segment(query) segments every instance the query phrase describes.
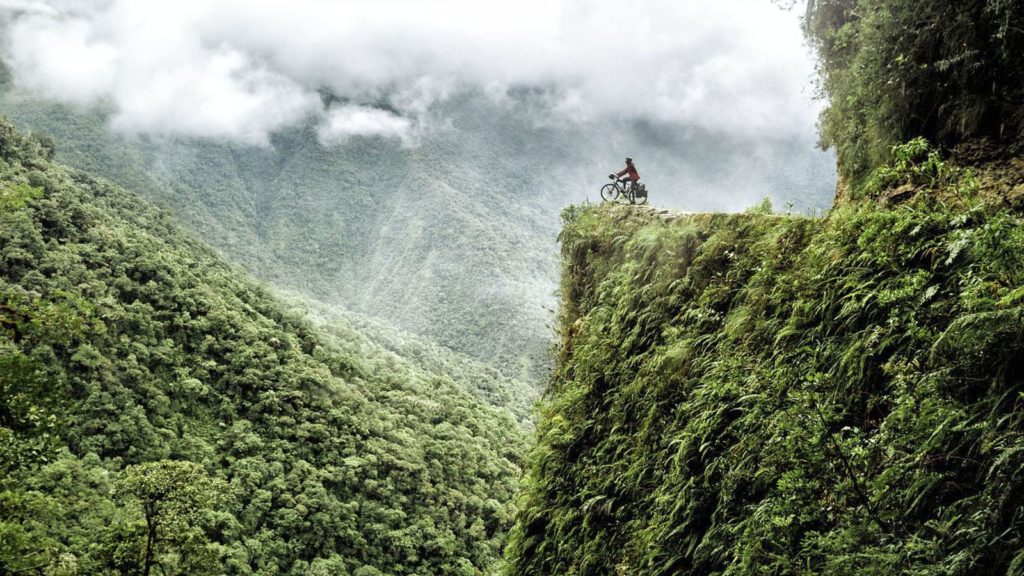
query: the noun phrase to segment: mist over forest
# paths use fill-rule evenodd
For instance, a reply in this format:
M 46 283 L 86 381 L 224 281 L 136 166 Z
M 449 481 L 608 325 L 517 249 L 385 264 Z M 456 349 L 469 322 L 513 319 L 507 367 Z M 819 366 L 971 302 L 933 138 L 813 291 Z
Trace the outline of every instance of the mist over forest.
M 536 381 L 546 372 L 556 302 L 558 213 L 567 204 L 598 200 L 597 189 L 632 155 L 657 205 L 688 210 L 742 210 L 769 198 L 779 210 L 822 211 L 830 204 L 835 181 L 834 156 L 816 149 L 811 61 L 795 15 L 758 1 L 715 10 L 653 2 L 635 8 L 630 25 L 611 27 L 619 14 L 599 6 L 534 4 L 519 9 L 488 11 L 461 4 L 443 23 L 423 17 L 420 8 L 401 9 L 303 1 L 285 10 L 271 3 L 192 3 L 154 8 L 160 17 L 129 2 L 9 2 L 4 19 L 4 89 L 0 110 L 21 127 L 54 137 L 59 158 L 126 186 L 180 216 L 203 240 L 265 281 L 351 311 L 364 313 L 495 366 L 511 376 Z M 701 23 L 680 35 L 655 13 Z
M 0 574 L 131 576 L 578 576 L 697 574 L 1021 574 L 1024 566 L 1024 72 L 1024 0 L 959 3 L 924 0 L 554 0 L 167 0 L 0 0 Z M 629 158 L 645 186 L 614 197 L 599 191 Z
M 555 155 L 548 179 L 581 172 L 586 178 L 566 178 L 545 195 L 563 201 L 582 197 L 627 155 L 637 159 L 651 185 L 670 205 L 742 209 L 748 201 L 769 196 L 810 207 L 828 205 L 830 155 L 816 151 L 815 123 L 824 102 L 817 95 L 812 54 L 800 30 L 799 10 L 784 10 L 768 1 L 742 0 L 711 8 L 696 2 L 643 1 L 627 9 L 604 3 L 531 2 L 483 7 L 452 0 L 421 6 L 398 2 L 364 3 L 305 0 L 283 7 L 271 1 L 180 2 L 142 6 L 132 2 L 99 0 L 5 0 L 2 6 L 5 84 L 31 97 L 68 105 L 77 112 L 100 109 L 111 132 L 126 137 L 194 139 L 260 147 L 274 146 L 273 135 L 302 125 L 314 126 L 318 143 L 346 155 L 353 139 L 386 141 L 404 150 L 427 146 L 460 133 L 490 137 L 476 155 L 501 157 L 504 141 L 529 140 L 536 148 Z M 546 168 L 528 148 L 518 162 L 524 173 Z M 452 155 L 449 173 L 474 159 Z M 773 168 L 782 157 L 790 160 L 785 168 Z

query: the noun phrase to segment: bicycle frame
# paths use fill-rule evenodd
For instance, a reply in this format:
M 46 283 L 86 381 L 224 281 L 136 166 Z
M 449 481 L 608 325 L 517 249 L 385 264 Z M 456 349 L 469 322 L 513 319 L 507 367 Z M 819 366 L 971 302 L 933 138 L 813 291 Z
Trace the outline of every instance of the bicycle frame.
M 602 199 L 606 201 L 612 201 L 616 200 L 621 196 L 625 198 L 630 204 L 637 204 L 636 194 L 638 183 L 634 182 L 627 183 L 618 178 L 614 178 L 612 183 L 606 185 L 602 188 L 601 195 Z M 615 194 L 608 194 L 608 187 L 613 187 Z

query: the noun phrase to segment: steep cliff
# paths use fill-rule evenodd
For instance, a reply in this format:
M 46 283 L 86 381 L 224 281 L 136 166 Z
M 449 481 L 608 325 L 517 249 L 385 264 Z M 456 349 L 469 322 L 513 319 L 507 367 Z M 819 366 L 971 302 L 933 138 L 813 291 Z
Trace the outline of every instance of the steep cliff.
M 839 207 L 823 220 L 766 213 L 682 215 L 632 207 L 603 205 L 569 208 L 564 214 L 561 343 L 557 369 L 548 391 L 507 556 L 509 574 L 1019 574 L 1024 568 L 1024 231 L 1018 213 L 1005 202 L 983 200 L 974 177 L 936 161 L 942 178 L 920 180 L 898 167 L 891 168 L 910 188 L 893 207 L 868 201 Z
M 509 574 L 851 574 L 1024 574 L 1024 302 L 1024 165 L 1021 160 L 1024 4 L 994 0 L 960 3 L 919 0 L 813 0 L 807 3 L 806 30 L 820 57 L 820 88 L 830 101 L 820 120 L 822 142 L 837 151 L 840 180 L 834 208 L 824 220 L 759 212 L 740 214 L 676 215 L 620 206 L 574 207 L 564 212 L 561 345 L 556 372 L 549 386 L 507 555 Z

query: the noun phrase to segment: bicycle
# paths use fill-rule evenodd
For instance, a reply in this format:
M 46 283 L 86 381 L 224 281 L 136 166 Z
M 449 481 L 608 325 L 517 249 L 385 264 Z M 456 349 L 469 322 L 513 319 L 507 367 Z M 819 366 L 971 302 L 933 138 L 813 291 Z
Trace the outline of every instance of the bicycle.
M 613 201 L 621 197 L 625 198 L 631 204 L 646 204 L 648 200 L 646 188 L 643 184 L 633 182 L 628 186 L 614 174 L 608 176 L 614 181 L 605 185 L 601 188 L 600 193 L 602 200 L 607 201 Z

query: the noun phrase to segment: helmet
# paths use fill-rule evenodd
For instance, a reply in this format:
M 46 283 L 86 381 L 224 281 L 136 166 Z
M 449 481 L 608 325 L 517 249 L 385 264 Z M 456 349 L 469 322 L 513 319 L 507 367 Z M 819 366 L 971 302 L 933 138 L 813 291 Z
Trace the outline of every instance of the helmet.
M 632 163 L 633 159 L 629 157 L 626 157 L 625 159 L 626 163 Z

